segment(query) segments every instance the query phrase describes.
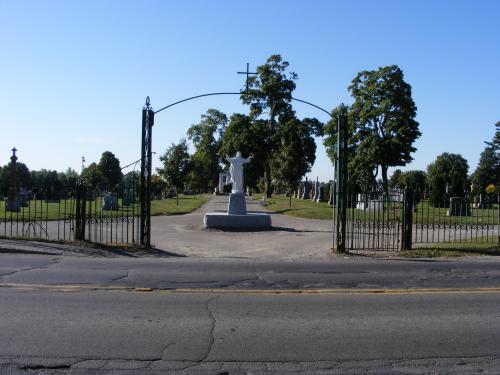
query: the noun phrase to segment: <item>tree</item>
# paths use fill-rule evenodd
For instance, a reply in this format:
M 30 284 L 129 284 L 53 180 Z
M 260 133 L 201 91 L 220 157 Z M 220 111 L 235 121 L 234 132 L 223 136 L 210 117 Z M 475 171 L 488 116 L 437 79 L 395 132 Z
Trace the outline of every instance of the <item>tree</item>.
M 204 189 L 208 186 L 212 187 L 217 185 L 220 169 L 220 159 L 218 153 L 221 143 L 222 136 L 228 123 L 228 117 L 223 113 L 214 109 L 209 109 L 206 114 L 201 116 L 201 122 L 193 125 L 189 128 L 187 133 L 188 137 L 193 143 L 196 149 L 194 157 L 194 167 L 196 172 L 193 171 L 193 177 L 196 181 L 197 186 Z
M 289 63 L 283 60 L 280 55 L 272 55 L 267 60 L 265 64 L 257 67 L 257 75 L 249 78 L 248 83 L 248 90 L 243 91 L 241 97 L 243 103 L 250 104 L 250 117 L 254 120 L 261 119 L 265 112 L 268 112 L 267 121 L 267 132 L 264 133 L 265 137 L 259 140 L 267 146 L 263 158 L 263 162 L 265 185 L 265 193 L 267 197 L 271 197 L 271 190 L 272 170 L 271 161 L 274 154 L 279 151 L 282 143 L 280 137 L 276 136 L 279 132 L 280 128 L 295 115 L 291 105 L 292 94 L 296 86 L 294 81 L 297 79 L 297 74 L 288 71 Z M 316 120 L 307 122 L 311 126 L 307 128 L 310 134 L 319 134 L 320 123 Z
M 32 185 L 31 180 L 31 176 L 30 172 L 28 168 L 25 163 L 20 162 L 16 162 L 16 189 L 18 190 L 22 187 L 30 189 Z M 0 193 L 5 196 L 8 195 L 10 188 L 11 163 L 9 163 L 0 169 Z
M 78 181 L 79 177 L 78 173 L 73 169 L 69 167 L 68 168 L 65 173 L 64 171 L 66 185 L 64 186 L 68 189 L 75 187 Z
M 399 185 L 399 180 L 402 174 L 402 172 L 400 169 L 396 169 L 391 176 L 388 182 L 388 186 L 391 188 L 397 188 L 401 185 Z
M 427 175 L 424 171 L 416 170 L 412 170 L 410 171 L 406 171 L 401 173 L 398 180 L 398 186 L 402 188 L 408 188 L 416 192 L 424 192 L 427 184 Z
M 415 118 L 417 109 L 411 95 L 411 86 L 404 81 L 403 72 L 397 65 L 391 65 L 372 71 L 363 71 L 357 74 L 348 88 L 354 98 L 354 102 L 350 110 L 349 120 L 353 122 L 354 131 L 350 141 L 356 148 L 356 157 L 359 164 L 364 168 L 368 165 L 380 166 L 384 190 L 387 191 L 388 185 L 387 171 L 390 166 L 404 166 L 412 160 L 411 154 L 417 149 L 411 145 L 421 134 L 419 130 L 419 125 Z
M 233 157 L 239 150 L 245 158 L 253 153 L 252 161 L 244 166 L 244 176 L 246 185 L 252 187 L 256 187 L 259 177 L 263 175 L 264 166 L 268 159 L 269 135 L 269 131 L 266 121 L 258 119 L 254 119 L 247 115 L 235 113 L 231 117 L 228 125 L 222 138 L 219 155 L 224 158 L 226 154 Z
M 491 184 L 498 186 L 500 185 L 500 122 L 496 122 L 495 126 L 497 129 L 491 142 L 484 142 L 488 145 L 481 154 L 478 165 L 472 176 L 472 180 L 474 187 L 474 193 L 478 194 L 484 192 L 486 187 Z
M 495 124 L 496 130 L 495 134 L 491 142 L 484 142 L 488 145 L 494 149 L 496 153 L 500 152 L 500 121 L 499 121 Z
M 376 180 L 377 174 L 373 172 L 377 169 L 374 161 L 357 152 L 357 147 L 358 143 L 355 137 L 355 128 L 350 109 L 344 105 L 340 105 L 332 110 L 332 118 L 323 126 L 324 143 L 327 153 L 334 166 L 337 159 L 337 125 L 338 119 L 342 111 L 346 111 L 348 118 L 347 138 L 348 138 L 346 151 L 348 163 L 347 165 L 349 180 L 349 185 L 351 189 L 356 187 L 362 191 L 367 191 L 370 186 L 376 185 Z
M 462 197 L 467 184 L 468 164 L 466 160 L 461 155 L 457 154 L 443 153 L 436 158 L 436 160 L 427 167 L 428 182 L 432 189 L 430 196 L 430 204 L 436 207 L 443 203 L 445 196 L 454 197 Z M 448 202 L 444 202 L 446 206 Z
M 160 160 L 163 164 L 163 168 L 158 168 L 157 171 L 171 187 L 175 188 L 176 194 L 176 204 L 179 205 L 178 192 L 183 186 L 186 181 L 186 178 L 189 172 L 190 163 L 190 156 L 188 152 L 188 147 L 185 139 L 182 139 L 178 144 L 172 144 L 166 151 L 164 155 L 160 156 Z
M 277 133 L 280 141 L 281 145 L 273 155 L 271 161 L 271 167 L 273 178 L 276 182 L 284 187 L 289 192 L 290 200 L 289 204 L 291 205 L 291 194 L 303 176 L 310 171 L 315 159 L 316 144 L 309 130 L 309 119 L 305 119 L 301 121 L 294 117 L 292 117 L 281 126 Z
M 87 183 L 88 184 L 92 187 L 96 189 L 101 187 L 105 185 L 104 177 L 101 171 L 98 167 L 98 165 L 94 162 L 87 167 L 82 171 L 82 178 L 84 178 Z
M 104 151 L 97 167 L 100 172 L 102 176 L 102 180 L 104 187 L 110 190 L 115 190 L 122 181 L 122 174 L 119 160 L 115 156 L 112 152 L 108 151 Z

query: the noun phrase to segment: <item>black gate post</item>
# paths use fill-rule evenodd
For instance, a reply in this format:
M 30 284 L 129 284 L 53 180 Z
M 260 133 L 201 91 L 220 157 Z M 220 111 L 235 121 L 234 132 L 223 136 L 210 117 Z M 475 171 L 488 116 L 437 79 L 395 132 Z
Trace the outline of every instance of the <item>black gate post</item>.
M 336 172 L 336 189 L 335 193 L 336 197 L 334 225 L 334 239 L 333 250 L 337 252 L 346 252 L 346 236 L 347 214 L 347 174 L 347 146 L 348 140 L 347 129 L 348 123 L 346 109 L 343 105 L 341 112 L 337 120 L 337 149 Z
M 75 200 L 76 200 L 75 209 L 75 241 L 85 241 L 85 232 L 86 210 L 85 202 L 86 200 L 86 196 L 85 185 L 84 180 L 80 180 L 77 185 Z
M 150 106 L 150 98 L 146 97 L 146 103 L 142 111 L 142 130 L 141 153 L 141 172 L 140 183 L 141 187 L 140 194 L 140 244 L 150 248 L 151 244 L 151 196 L 152 152 L 152 128 L 154 124 L 154 112 Z
M 411 189 L 405 188 L 404 194 L 403 211 L 403 224 L 402 233 L 401 250 L 411 250 L 412 246 L 412 228 L 413 222 L 412 224 L 413 208 L 413 192 Z

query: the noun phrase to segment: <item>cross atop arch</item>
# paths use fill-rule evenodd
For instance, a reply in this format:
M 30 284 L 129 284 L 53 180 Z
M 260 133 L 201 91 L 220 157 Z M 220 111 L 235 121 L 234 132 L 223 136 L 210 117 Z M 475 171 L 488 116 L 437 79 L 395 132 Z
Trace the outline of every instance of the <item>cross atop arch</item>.
M 245 74 L 246 76 L 246 83 L 245 92 L 249 91 L 248 90 L 249 76 L 251 75 L 255 75 L 259 74 L 255 72 L 250 72 L 249 69 L 249 63 L 246 63 L 246 72 L 237 72 L 237 74 Z

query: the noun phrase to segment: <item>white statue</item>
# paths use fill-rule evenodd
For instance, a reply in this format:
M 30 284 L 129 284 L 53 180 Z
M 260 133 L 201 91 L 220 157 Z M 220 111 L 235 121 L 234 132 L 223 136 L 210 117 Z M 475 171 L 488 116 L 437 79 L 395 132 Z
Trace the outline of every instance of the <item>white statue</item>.
M 232 184 L 232 193 L 244 193 L 243 180 L 243 164 L 249 163 L 253 156 L 253 154 L 246 159 L 241 156 L 241 151 L 237 151 L 235 158 L 231 158 L 226 154 L 226 159 L 230 164 L 229 173 L 230 171 L 230 181 Z

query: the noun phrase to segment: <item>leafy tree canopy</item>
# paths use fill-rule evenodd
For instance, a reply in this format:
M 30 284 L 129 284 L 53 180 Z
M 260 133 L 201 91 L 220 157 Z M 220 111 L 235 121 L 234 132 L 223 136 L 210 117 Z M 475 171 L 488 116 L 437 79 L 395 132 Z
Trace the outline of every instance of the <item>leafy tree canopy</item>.
M 190 181 L 194 183 L 198 189 L 204 189 L 209 186 L 216 186 L 218 182 L 218 175 L 220 171 L 220 159 L 218 153 L 223 135 L 228 122 L 227 116 L 223 113 L 214 109 L 209 109 L 206 114 L 202 115 L 201 122 L 193 125 L 189 128 L 187 133 L 188 137 L 193 143 L 196 149 L 193 159 L 193 172 Z
M 403 166 L 412 160 L 411 153 L 417 150 L 413 145 L 414 141 L 420 136 L 419 125 L 415 118 L 417 109 L 411 95 L 411 86 L 405 82 L 402 70 L 396 65 L 391 65 L 372 71 L 363 71 L 357 74 L 348 88 L 355 100 L 350 109 L 349 120 L 353 122 L 353 130 L 350 142 L 356 149 L 356 161 L 363 168 L 372 165 L 377 165 L 381 167 L 383 185 L 386 190 L 388 183 L 387 170 L 389 166 Z
M 463 195 L 467 185 L 468 163 L 460 154 L 443 153 L 436 158 L 436 160 L 427 167 L 427 172 L 428 182 L 431 187 L 431 203 L 436 207 L 445 197 L 446 191 L 446 187 L 448 187 L 448 196 L 452 197 L 455 196 L 459 197 Z
M 163 168 L 158 168 L 157 171 L 161 177 L 163 177 L 169 186 L 177 189 L 182 188 L 186 181 L 186 177 L 189 171 L 189 166 L 190 156 L 188 152 L 188 147 L 185 139 L 183 139 L 177 144 L 172 144 L 160 158 L 160 160 L 163 164 Z
M 102 176 L 102 181 L 105 187 L 110 190 L 114 190 L 121 182 L 122 178 L 122 174 L 119 161 L 113 153 L 109 151 L 105 151 L 102 155 L 98 165 L 97 166 Z

